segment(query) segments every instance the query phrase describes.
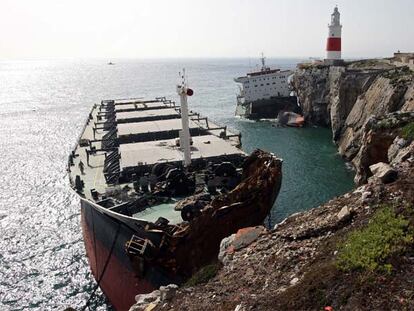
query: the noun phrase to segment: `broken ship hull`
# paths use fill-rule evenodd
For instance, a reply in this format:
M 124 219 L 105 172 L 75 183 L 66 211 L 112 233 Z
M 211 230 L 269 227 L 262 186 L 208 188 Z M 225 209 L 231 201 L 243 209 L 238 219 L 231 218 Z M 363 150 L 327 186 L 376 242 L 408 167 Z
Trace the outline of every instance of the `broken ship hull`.
M 118 310 L 127 310 L 135 301 L 135 295 L 142 293 L 149 293 L 160 286 L 173 283 L 180 284 L 199 268 L 215 260 L 217 256 L 221 240 L 241 228 L 262 224 L 268 214 L 279 192 L 281 183 L 281 161 L 269 155 L 264 159 L 256 159 L 246 168 L 247 172 L 244 180 L 237 188 L 225 195 L 213 200 L 204 213 L 189 224 L 181 234 L 169 237 L 168 242 L 169 247 L 163 248 L 156 258 L 145 258 L 145 256 L 130 256 L 126 250 L 126 245 L 132 236 L 139 236 L 144 239 L 154 239 L 145 229 L 139 230 L 134 229 L 142 226 L 139 222 L 119 214 L 115 216 L 98 205 L 85 199 L 81 199 L 81 221 L 85 247 L 92 272 L 100 287 L 113 306 Z
M 260 119 L 268 119 L 277 118 L 279 111 L 291 111 L 299 113 L 300 112 L 300 108 L 297 103 L 297 99 L 296 96 L 289 96 L 285 97 L 282 96 L 278 97 L 274 97 L 267 99 L 263 99 L 248 103 L 243 102 L 239 98 L 236 107 L 236 115 L 246 118 L 255 120 Z
M 243 227 L 261 224 L 269 213 L 280 189 L 282 160 L 269 153 L 259 150 L 248 156 L 240 149 L 240 135 L 231 134 L 227 129 L 193 113 L 190 125 L 198 135 L 192 137 L 192 164 L 183 170 L 181 159 L 181 150 L 175 139 L 180 108 L 162 98 L 151 101 L 123 100 L 118 103 L 111 101 L 104 101 L 92 109 L 77 145 L 69 158 L 68 168 L 71 185 L 81 199 L 81 221 L 85 247 L 92 274 L 110 302 L 118 310 L 127 310 L 134 302 L 135 295 L 149 292 L 169 283 L 181 284 L 203 266 L 216 260 L 221 240 Z M 164 204 L 168 207 L 160 213 L 150 214 Z M 172 201 L 175 208 L 167 205 Z

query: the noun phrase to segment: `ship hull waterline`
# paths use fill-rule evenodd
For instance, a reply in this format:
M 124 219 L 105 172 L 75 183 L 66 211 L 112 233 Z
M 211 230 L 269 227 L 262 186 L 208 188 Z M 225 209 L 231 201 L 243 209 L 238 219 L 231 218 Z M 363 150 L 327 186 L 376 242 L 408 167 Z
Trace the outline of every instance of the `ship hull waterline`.
M 160 286 L 173 283 L 178 284 L 190 275 L 183 273 L 186 269 L 194 271 L 191 267 L 200 267 L 217 257 L 221 239 L 235 232 L 240 228 L 262 224 L 264 219 L 268 215 L 279 192 L 281 184 L 281 161 L 271 160 L 273 156 L 255 159 L 254 154 L 251 159 L 253 163 L 248 166 L 246 177 L 238 187 L 220 199 L 215 200 L 211 203 L 213 207 L 202 214 L 203 216 L 196 219 L 190 225 L 187 237 L 182 242 L 178 242 L 174 251 L 167 256 L 159 258 L 158 263 L 146 263 L 144 275 L 140 275 L 125 249 L 126 242 L 134 235 L 146 237 L 147 233 L 134 227 L 134 222 L 133 218 L 113 212 L 81 196 L 81 220 L 85 246 L 91 270 L 100 287 L 110 302 L 116 310 L 128 310 L 135 301 L 136 294 L 149 293 Z M 164 263 L 172 260 L 177 262 L 177 275 L 173 275 L 162 268 Z M 196 245 L 204 245 L 203 249 L 197 249 Z M 211 235 L 211 230 L 217 234 Z
M 81 199 L 81 222 L 85 248 L 91 270 L 94 277 L 97 282 L 101 279 L 99 285 L 107 298 L 115 308 L 117 310 L 129 310 L 129 308 L 135 301 L 135 295 L 139 293 L 148 293 L 154 290 L 156 287 L 146 280 L 138 278 L 124 249 L 124 245 L 130 238 L 133 233 L 127 226 L 97 210 L 95 206 L 86 200 Z M 103 272 L 106 263 L 106 268 L 104 274 Z M 115 245 L 112 247 L 115 239 Z

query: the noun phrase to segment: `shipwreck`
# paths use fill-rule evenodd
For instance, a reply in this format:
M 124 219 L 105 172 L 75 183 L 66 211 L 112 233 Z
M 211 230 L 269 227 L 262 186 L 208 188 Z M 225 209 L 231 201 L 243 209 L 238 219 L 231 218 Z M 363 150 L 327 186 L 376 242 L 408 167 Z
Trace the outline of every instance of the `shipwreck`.
M 281 170 L 282 160 L 270 153 L 258 150 L 247 156 L 241 149 L 241 136 L 197 113 L 188 110 L 187 97 L 194 92 L 183 81 L 177 88 L 181 105 L 162 97 L 151 100 L 135 99 L 104 100 L 99 104 L 94 105 L 88 116 L 76 146 L 69 156 L 68 167 L 71 185 L 81 199 L 81 221 L 85 247 L 91 270 L 99 286 L 116 309 L 125 310 L 133 304 L 135 295 L 150 292 L 160 286 L 172 283 L 181 284 L 196 271 L 217 257 L 220 241 L 240 228 L 261 224 L 269 213 L 280 190 L 282 174 Z

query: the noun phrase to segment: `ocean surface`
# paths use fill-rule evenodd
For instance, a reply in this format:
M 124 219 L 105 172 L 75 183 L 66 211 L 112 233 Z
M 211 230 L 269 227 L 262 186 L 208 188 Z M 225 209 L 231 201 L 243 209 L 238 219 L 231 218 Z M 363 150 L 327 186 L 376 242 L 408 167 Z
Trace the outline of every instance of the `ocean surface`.
M 351 189 L 353 173 L 347 169 L 331 141 L 331 135 L 329 129 L 315 128 L 294 129 L 274 127 L 272 122 L 253 122 L 239 119 L 234 116 L 237 86 L 232 79 L 253 69 L 258 61 L 246 59 L 135 60 L 117 59 L 111 61 L 117 65 L 107 66 L 107 60 L 42 60 L 0 61 L 0 295 L 0 310 L 40 310 L 63 309 L 69 306 L 81 308 L 90 295 L 95 283 L 90 272 L 84 250 L 80 225 L 80 200 L 69 189 L 65 168 L 68 155 L 75 143 L 92 104 L 106 98 L 154 97 L 163 96 L 178 101 L 175 89 L 179 71 L 185 66 L 189 84 L 196 91 L 189 101 L 190 108 L 241 132 L 243 147 L 247 152 L 260 148 L 273 152 L 284 159 L 283 170 L 283 186 L 271 214 L 272 225 L 293 213 L 309 209 Z M 294 68 L 299 59 L 269 59 L 267 64 L 284 68 Z M 92 309 L 105 310 L 109 307 L 100 291 L 92 304 Z

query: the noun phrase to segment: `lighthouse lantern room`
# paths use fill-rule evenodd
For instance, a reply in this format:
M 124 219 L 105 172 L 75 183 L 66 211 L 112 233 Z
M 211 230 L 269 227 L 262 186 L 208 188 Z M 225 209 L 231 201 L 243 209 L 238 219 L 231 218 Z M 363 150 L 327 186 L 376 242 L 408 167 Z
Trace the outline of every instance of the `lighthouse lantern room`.
M 340 23 L 340 14 L 337 7 L 335 6 L 334 11 L 331 15 L 331 21 L 328 26 L 329 30 L 327 42 L 327 53 L 326 60 L 341 60 L 341 32 L 342 26 Z

